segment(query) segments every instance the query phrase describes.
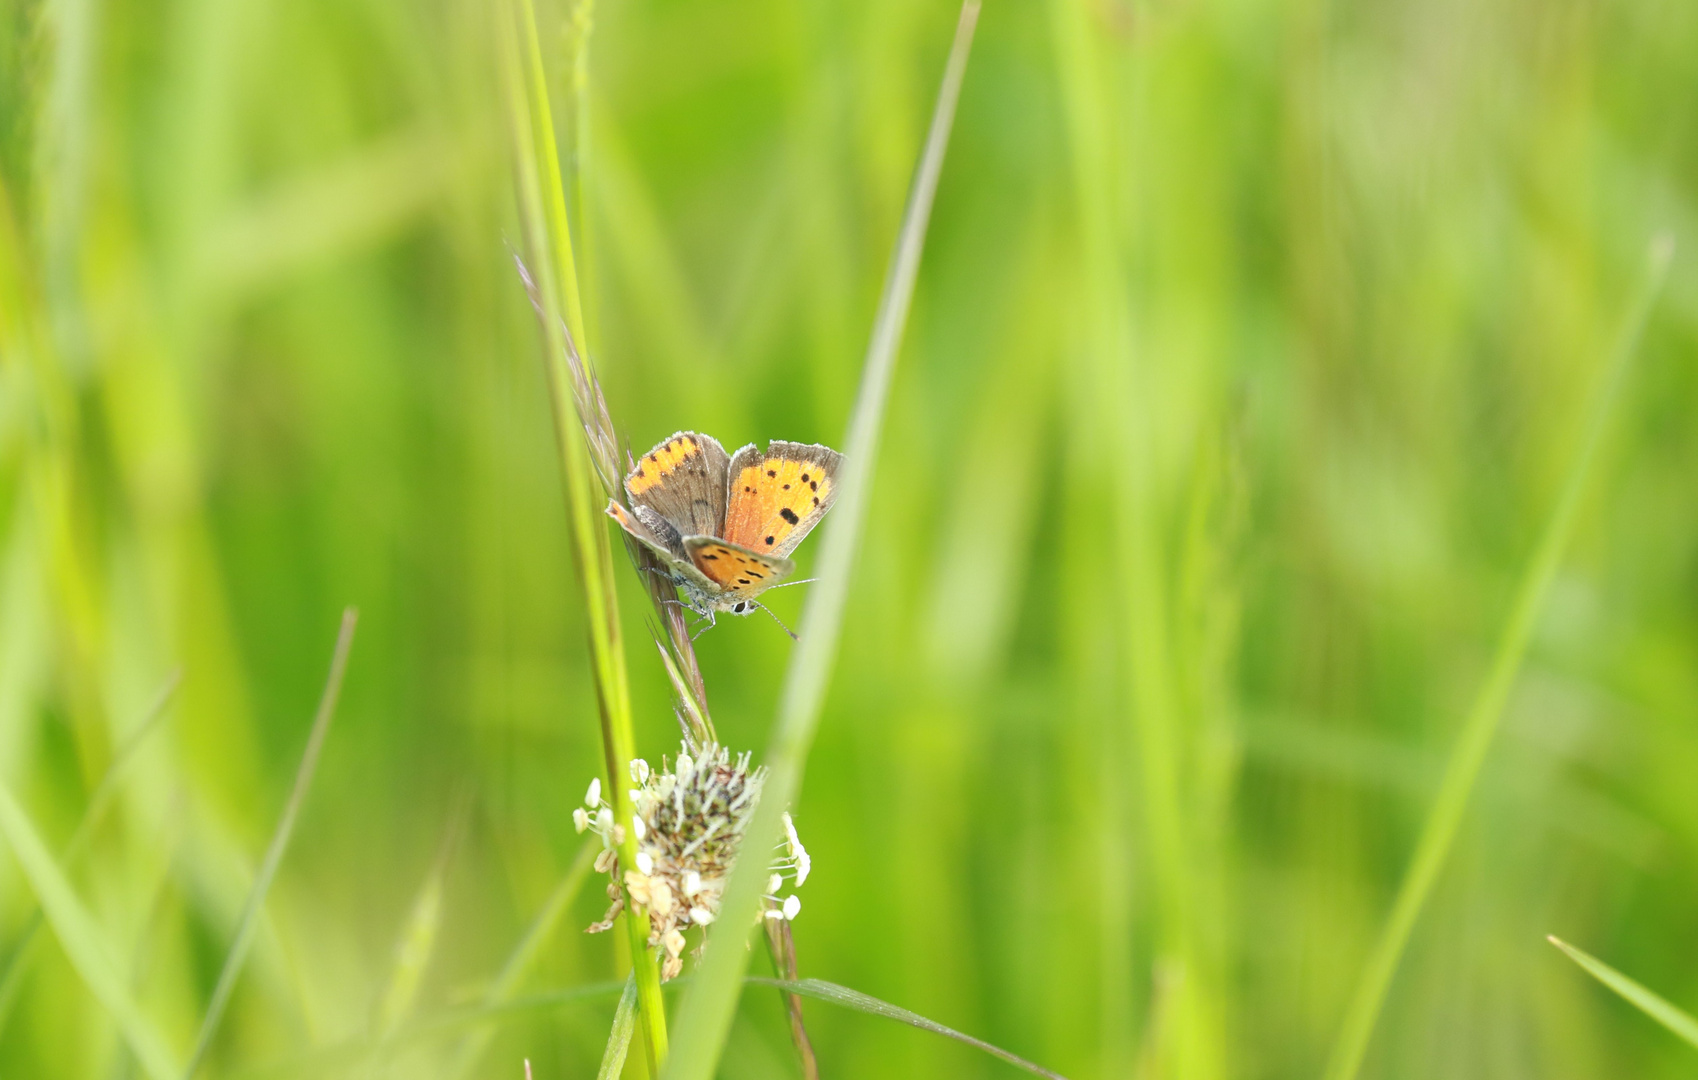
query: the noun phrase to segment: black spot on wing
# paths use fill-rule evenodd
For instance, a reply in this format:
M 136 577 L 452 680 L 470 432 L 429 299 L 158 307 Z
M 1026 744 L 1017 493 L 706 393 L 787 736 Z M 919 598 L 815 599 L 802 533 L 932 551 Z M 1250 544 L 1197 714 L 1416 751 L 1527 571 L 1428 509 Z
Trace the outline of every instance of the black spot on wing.
M 783 507 L 780 511 L 781 517 L 790 524 L 795 526 L 799 521 L 799 517 L 793 510 L 788 507 Z
M 769 546 L 774 543 L 774 536 L 766 536 L 764 542 Z

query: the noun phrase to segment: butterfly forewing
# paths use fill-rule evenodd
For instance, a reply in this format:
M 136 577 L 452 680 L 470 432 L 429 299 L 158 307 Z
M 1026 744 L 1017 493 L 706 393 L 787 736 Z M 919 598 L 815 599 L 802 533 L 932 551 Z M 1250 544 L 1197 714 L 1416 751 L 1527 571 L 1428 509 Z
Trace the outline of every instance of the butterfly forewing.
M 722 538 L 753 552 L 782 557 L 794 549 L 828 510 L 834 498 L 841 455 L 821 445 L 774 441 L 763 454 L 752 444 L 741 448 L 730 462 L 728 496 Z
M 639 459 L 624 481 L 633 507 L 647 507 L 666 520 L 679 535 L 718 535 L 724 526 L 729 457 L 719 442 L 711 437 L 692 432 L 678 432 Z
M 794 564 L 788 559 L 772 557 L 713 537 L 694 536 L 684 538 L 683 542 L 696 568 L 723 592 L 737 596 L 750 597 L 789 576 L 794 570 Z

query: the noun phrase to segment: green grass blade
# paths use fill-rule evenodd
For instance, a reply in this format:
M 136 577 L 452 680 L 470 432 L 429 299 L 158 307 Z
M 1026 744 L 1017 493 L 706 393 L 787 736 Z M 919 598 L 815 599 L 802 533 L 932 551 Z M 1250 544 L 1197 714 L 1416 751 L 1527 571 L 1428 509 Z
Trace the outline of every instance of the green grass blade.
M 1563 941 L 1553 935 L 1546 937 L 1548 941 L 1564 953 L 1584 970 L 1624 999 L 1692 1045 L 1698 1048 L 1698 1020 L 1639 983 L 1582 950 Z
M 394 962 L 376 1008 L 377 1030 L 383 1038 L 392 1033 L 411 1015 L 426 971 L 434 954 L 442 923 L 445 878 L 464 823 L 468 802 L 462 791 L 455 800 L 432 864 L 410 907 L 397 944 Z
M 601 849 L 599 840 L 593 836 L 582 844 L 576 857 L 538 912 L 484 995 L 483 1007 L 492 1009 L 501 1007 L 511 999 L 519 983 L 531 968 L 543 945 L 553 933 L 555 927 L 588 878 L 596 855 Z M 487 1046 L 492 1034 L 487 1028 L 468 1034 L 459 1048 L 454 1066 L 447 1075 L 461 1078 L 470 1073 Z
M 1662 288 L 1673 253 L 1672 240 L 1660 237 L 1652 246 L 1645 280 L 1632 306 L 1622 334 L 1591 405 L 1579 447 L 1555 507 L 1521 581 L 1490 670 L 1463 727 L 1384 930 L 1359 979 L 1326 1070 L 1327 1080 L 1355 1080 L 1390 984 L 1425 903 L 1445 863 L 1498 726 L 1546 592 L 1564 553 L 1596 454 L 1655 300 Z
M 151 1080 L 174 1080 L 180 1073 L 166 1041 L 132 998 L 92 916 L 86 910 L 52 858 L 33 823 L 5 785 L 0 782 L 0 828 L 74 970 L 112 1017 L 125 1041 Z
M 892 1020 L 964 1043 L 1027 1072 L 1054 1080 L 1067 1080 L 1061 1075 L 984 1041 L 973 1037 L 915 1013 L 838 984 L 816 979 L 805 979 L 794 981 L 750 976 L 745 981 L 750 984 L 772 986 L 796 995 L 834 1004 L 872 1015 Z
M 628 979 L 617 1006 L 606 1047 L 597 1075 L 597 1080 L 618 1080 L 623 1071 L 635 1023 L 635 1012 L 637 996 L 635 977 Z
M 295 823 L 310 787 L 338 700 L 357 621 L 357 610 L 350 606 L 344 610 L 332 660 L 303 756 L 289 796 L 238 921 L 237 928 L 196 1039 L 194 1050 L 182 1073 L 184 1080 L 191 1080 L 202 1062 L 219 1026 L 257 929 L 265 900 L 290 841 Z
M 696 982 L 680 1007 L 675 1053 L 666 1068 L 665 1080 L 706 1080 L 714 1074 L 735 1010 L 739 984 L 750 958 L 746 946 L 768 870 L 760 855 L 777 843 L 781 817 L 797 791 L 816 727 L 835 653 L 865 511 L 889 386 L 915 283 L 921 252 L 979 11 L 977 0 L 966 0 L 961 13 L 924 148 L 913 182 L 874 326 L 861 383 L 844 449 L 845 460 L 835 512 L 825 525 L 816 578 L 800 626 L 800 638 L 788 667 L 775 728 L 763 765 L 770 771 L 741 849 L 752 856 L 739 862 L 732 874 Z
M 67 869 L 76 864 L 114 801 L 127 767 L 148 736 L 156 730 L 180 681 L 181 673 L 179 669 L 172 672 L 156 694 L 144 717 L 114 754 L 100 782 L 90 797 L 84 815 L 64 850 L 63 861 Z M 30 914 L 0 977 L 0 1032 L 4 1029 L 35 953 L 43 916 L 39 908 Z
M 515 171 L 525 236 L 536 262 L 556 444 L 561 458 L 573 552 L 583 590 L 593 673 L 597 693 L 608 794 L 616 822 L 629 822 L 633 816 L 628 765 L 635 753 L 631 698 L 612 574 L 611 548 L 602 502 L 606 463 L 601 463 L 602 480 L 598 479 L 568 357 L 580 342 L 581 371 L 586 385 L 594 387 L 559 159 L 534 10 L 531 0 L 519 0 L 499 15 L 498 37 L 515 153 Z M 658 966 L 647 945 L 646 913 L 627 896 L 624 924 L 637 983 L 644 1048 L 652 1075 L 666 1057 L 668 1040 Z M 638 845 L 634 831 L 627 828 L 621 850 L 622 865 L 635 866 Z

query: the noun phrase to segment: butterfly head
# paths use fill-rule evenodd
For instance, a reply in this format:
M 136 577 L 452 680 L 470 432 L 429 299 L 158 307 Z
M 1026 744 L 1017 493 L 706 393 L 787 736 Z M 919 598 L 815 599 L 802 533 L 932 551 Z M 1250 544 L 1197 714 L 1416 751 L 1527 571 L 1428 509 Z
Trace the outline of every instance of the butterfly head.
M 754 612 L 759 606 L 753 599 L 739 598 L 706 589 L 680 573 L 672 578 L 673 582 L 678 589 L 684 604 L 698 616 L 709 617 L 718 614 L 729 614 L 745 616 Z

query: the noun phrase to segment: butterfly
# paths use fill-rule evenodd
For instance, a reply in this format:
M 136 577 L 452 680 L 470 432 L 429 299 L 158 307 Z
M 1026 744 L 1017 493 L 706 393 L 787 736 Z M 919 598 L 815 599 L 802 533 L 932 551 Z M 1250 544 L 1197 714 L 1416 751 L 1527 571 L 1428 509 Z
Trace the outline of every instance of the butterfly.
M 630 510 L 611 499 L 607 511 L 627 533 L 658 555 L 689 608 L 712 622 L 716 612 L 747 615 L 760 606 L 755 597 L 792 575 L 796 566 L 787 556 L 826 514 L 834 500 L 841 455 L 823 445 L 773 441 L 763 453 L 752 442 L 730 456 L 714 438 L 693 432 L 677 432 L 638 460 L 624 480 Z

